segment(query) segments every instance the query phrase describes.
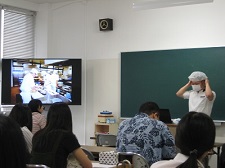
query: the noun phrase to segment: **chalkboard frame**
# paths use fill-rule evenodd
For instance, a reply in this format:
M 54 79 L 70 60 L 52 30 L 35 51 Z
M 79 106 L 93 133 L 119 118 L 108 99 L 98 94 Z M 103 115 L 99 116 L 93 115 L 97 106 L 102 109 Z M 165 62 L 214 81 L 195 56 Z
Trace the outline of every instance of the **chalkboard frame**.
M 212 111 L 211 117 L 215 120 L 225 121 L 225 96 L 225 80 L 222 78 L 225 77 L 225 47 L 212 47 L 208 48 L 194 48 L 184 49 L 162 50 L 127 52 L 121 52 L 121 114 L 121 118 L 129 118 L 134 116 L 138 111 L 141 104 L 147 101 L 153 101 L 157 103 L 160 108 L 166 108 L 170 109 L 172 118 L 181 118 L 184 114 L 188 112 L 188 100 L 185 100 L 176 96 L 176 93 L 178 89 L 188 82 L 188 76 L 194 71 L 201 71 L 205 72 L 209 79 L 211 87 L 216 93 L 216 99 Z

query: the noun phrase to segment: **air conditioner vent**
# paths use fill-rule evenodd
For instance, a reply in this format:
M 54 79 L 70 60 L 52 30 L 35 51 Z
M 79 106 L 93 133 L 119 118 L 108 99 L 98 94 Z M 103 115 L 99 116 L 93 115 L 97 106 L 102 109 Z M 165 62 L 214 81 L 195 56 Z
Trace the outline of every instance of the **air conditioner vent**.
M 151 9 L 162 8 L 176 6 L 190 5 L 195 4 L 206 3 L 213 2 L 213 0 L 133 0 L 133 8 L 136 9 Z

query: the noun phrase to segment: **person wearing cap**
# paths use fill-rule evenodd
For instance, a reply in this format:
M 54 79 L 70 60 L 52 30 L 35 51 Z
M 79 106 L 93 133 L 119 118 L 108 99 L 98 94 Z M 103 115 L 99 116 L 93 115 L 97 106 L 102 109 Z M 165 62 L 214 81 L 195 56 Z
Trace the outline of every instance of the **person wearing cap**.
M 187 78 L 189 78 L 189 82 L 178 90 L 176 94 L 177 96 L 185 99 L 189 99 L 189 111 L 203 112 L 209 116 L 211 115 L 212 108 L 216 97 L 216 93 L 213 91 L 211 89 L 208 78 L 205 73 L 199 71 L 195 71 Z M 191 87 L 192 85 L 192 90 L 188 90 L 190 86 Z
M 36 90 L 36 85 L 35 87 L 34 77 L 37 76 L 38 72 L 37 69 L 33 68 L 24 76 L 24 77 L 20 87 L 20 91 L 21 91 L 20 95 L 22 96 L 23 102 L 24 103 L 29 103 L 29 102 L 31 99 L 31 92 L 37 91 Z

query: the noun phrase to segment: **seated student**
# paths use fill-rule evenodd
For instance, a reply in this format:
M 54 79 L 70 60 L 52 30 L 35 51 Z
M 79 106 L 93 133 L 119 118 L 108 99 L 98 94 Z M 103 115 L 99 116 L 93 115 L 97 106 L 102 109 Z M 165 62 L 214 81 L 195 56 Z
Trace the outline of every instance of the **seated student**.
M 81 148 L 79 143 L 76 137 L 72 131 L 72 119 L 70 107 L 65 103 L 58 102 L 51 105 L 48 112 L 47 118 L 47 122 L 46 127 L 42 129 L 35 134 L 33 138 L 33 145 L 32 152 L 31 163 L 36 164 L 44 164 L 52 168 L 66 168 L 67 164 L 67 159 L 68 155 L 72 152 L 74 156 L 81 165 L 85 168 L 92 168 L 92 164 L 91 162 Z
M 32 114 L 30 108 L 24 105 L 20 104 L 16 104 L 12 109 L 9 115 L 9 117 L 15 120 L 20 126 L 24 136 L 25 140 L 26 141 L 29 152 L 31 152 L 32 146 L 32 139 L 33 135 L 31 131 L 32 131 Z
M 40 114 L 44 111 L 44 107 L 41 101 L 37 99 L 33 99 L 28 103 L 28 107 L 31 109 L 32 113 L 33 126 L 32 127 L 32 133 L 34 134 L 41 129 L 43 129 L 46 125 L 46 119 L 44 115 L 42 114 Z
M 27 149 L 25 140 L 19 125 L 12 119 L 8 117 L 1 115 L 0 116 L 0 163 L 0 167 L 3 168 L 25 168 L 27 163 L 29 163 L 29 153 Z
M 153 164 L 153 163 L 163 159 L 169 159 L 173 158 L 176 154 L 174 139 L 172 135 L 167 126 L 162 122 L 158 120 L 158 114 L 159 108 L 157 104 L 153 102 L 147 102 L 142 104 L 139 110 L 139 113 L 135 115 L 132 119 L 125 120 L 120 123 L 118 131 L 116 148 L 117 152 L 134 152 L 142 155 L 148 161 L 149 165 Z
M 151 168 L 204 168 L 202 161 L 213 148 L 215 139 L 215 126 L 213 120 L 207 115 L 203 113 L 197 112 L 189 112 L 183 117 L 182 118 L 177 127 L 176 132 L 175 140 L 176 142 L 176 146 L 180 149 L 181 153 L 178 153 L 176 157 L 172 160 L 166 161 L 160 161 L 152 165 Z

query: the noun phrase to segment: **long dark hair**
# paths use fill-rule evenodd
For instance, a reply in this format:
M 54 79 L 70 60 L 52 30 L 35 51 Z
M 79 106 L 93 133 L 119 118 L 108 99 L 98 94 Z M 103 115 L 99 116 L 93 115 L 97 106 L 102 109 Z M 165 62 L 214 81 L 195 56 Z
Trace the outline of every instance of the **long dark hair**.
M 26 164 L 29 163 L 28 156 L 28 152 L 25 140 L 20 127 L 14 120 L 8 117 L 1 115 L 0 116 L 0 163 L 0 167 L 11 167 L 22 168 L 26 168 Z
M 66 103 L 59 102 L 52 104 L 49 109 L 47 117 L 47 122 L 46 127 L 36 133 L 33 138 L 33 149 L 36 151 L 48 151 L 52 149 L 52 144 L 54 143 L 56 136 L 57 138 L 62 131 L 72 132 L 72 118 L 71 111 L 69 107 Z
M 195 112 L 190 112 L 184 116 L 179 123 L 176 130 L 175 142 L 177 147 L 181 150 L 181 153 L 187 156 L 189 156 L 187 160 L 185 162 L 178 166 L 178 168 L 198 168 L 198 164 L 197 159 L 200 159 L 203 155 L 206 152 L 212 149 L 213 149 L 215 138 L 215 126 L 213 120 L 207 115 L 203 113 Z
M 20 126 L 20 127 L 24 127 L 25 125 L 31 132 L 32 130 L 32 113 L 30 108 L 22 104 L 16 104 L 12 109 L 9 115 L 9 117 L 14 119 Z

